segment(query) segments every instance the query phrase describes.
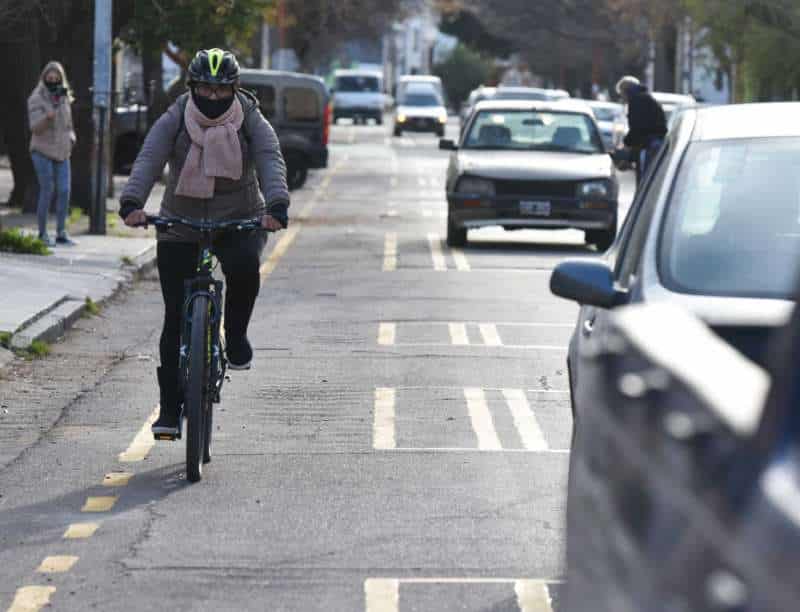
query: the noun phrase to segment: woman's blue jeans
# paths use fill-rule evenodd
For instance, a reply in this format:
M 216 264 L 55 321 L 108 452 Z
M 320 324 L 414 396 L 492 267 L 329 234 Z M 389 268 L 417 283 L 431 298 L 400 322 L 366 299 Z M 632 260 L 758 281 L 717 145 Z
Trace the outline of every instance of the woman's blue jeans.
M 47 237 L 47 221 L 50 204 L 55 193 L 57 201 L 56 209 L 57 217 L 57 236 L 63 236 L 66 232 L 66 220 L 70 198 L 71 182 L 70 158 L 63 161 L 55 161 L 37 152 L 32 152 L 31 155 L 39 186 L 39 191 L 37 205 L 38 227 L 40 237 Z

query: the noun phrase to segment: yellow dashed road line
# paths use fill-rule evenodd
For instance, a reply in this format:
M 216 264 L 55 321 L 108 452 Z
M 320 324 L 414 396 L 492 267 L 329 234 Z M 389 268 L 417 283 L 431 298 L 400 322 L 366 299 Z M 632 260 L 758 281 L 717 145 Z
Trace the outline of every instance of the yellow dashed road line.
M 134 463 L 143 461 L 154 446 L 154 441 L 151 426 L 158 416 L 160 407 L 156 406 L 129 446 L 127 450 L 122 453 L 118 456 L 119 461 L 123 463 Z
M 89 496 L 81 510 L 81 512 L 88 513 L 99 513 L 111 511 L 119 498 L 118 496 Z
M 17 590 L 13 601 L 10 607 L 8 608 L 8 612 L 36 612 L 49 604 L 52 594 L 56 592 L 56 588 L 51 586 L 25 586 Z
M 119 487 L 126 486 L 134 474 L 127 472 L 111 472 L 113 473 L 106 474 L 102 484 L 107 487 Z
M 91 537 L 96 532 L 99 527 L 99 523 L 78 523 L 69 525 L 63 536 L 64 539 L 83 539 Z
M 42 562 L 36 571 L 40 573 L 63 573 L 69 571 L 79 559 L 77 556 L 47 556 Z

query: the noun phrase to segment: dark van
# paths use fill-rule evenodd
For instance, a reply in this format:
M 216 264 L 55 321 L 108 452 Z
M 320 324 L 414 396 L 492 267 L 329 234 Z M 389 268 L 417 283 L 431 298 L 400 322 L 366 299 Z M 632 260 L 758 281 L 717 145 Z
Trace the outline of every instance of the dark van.
M 287 165 L 287 176 L 290 189 L 298 189 L 305 183 L 309 169 L 326 168 L 328 161 L 328 141 L 330 125 L 330 114 L 327 89 L 323 80 L 315 76 L 297 73 L 254 69 L 242 69 L 240 78 L 241 86 L 256 94 L 260 102 L 262 112 L 276 130 Z

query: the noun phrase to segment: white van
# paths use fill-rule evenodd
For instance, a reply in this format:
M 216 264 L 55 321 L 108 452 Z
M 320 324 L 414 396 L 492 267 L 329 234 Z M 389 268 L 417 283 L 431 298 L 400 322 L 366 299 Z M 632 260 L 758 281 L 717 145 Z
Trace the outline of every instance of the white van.
M 383 116 L 385 100 L 383 89 L 383 74 L 372 70 L 342 70 L 335 70 L 332 92 L 333 110 L 333 124 L 342 118 L 351 118 L 357 123 L 364 123 L 372 117 L 380 126 L 383 122 Z

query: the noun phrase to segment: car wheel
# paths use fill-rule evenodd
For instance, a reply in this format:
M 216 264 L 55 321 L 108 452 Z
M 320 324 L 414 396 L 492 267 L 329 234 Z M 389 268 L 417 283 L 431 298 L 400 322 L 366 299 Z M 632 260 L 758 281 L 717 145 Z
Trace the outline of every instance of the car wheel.
M 382 126 L 384 122 L 383 117 L 382 115 L 379 115 L 375 117 L 376 124 L 380 126 L 381 124 Z
M 605 252 L 610 248 L 616 238 L 617 228 L 616 216 L 610 228 L 606 230 L 587 230 L 585 233 L 585 240 L 587 244 L 594 244 L 600 252 Z
M 395 137 L 401 137 L 403 132 L 402 129 L 396 127 L 393 132 Z
M 300 189 L 306 182 L 308 174 L 308 167 L 304 159 L 301 155 L 295 153 L 286 155 L 285 159 L 287 170 L 287 183 L 290 190 Z
M 458 227 L 448 219 L 446 243 L 449 247 L 464 247 L 467 243 L 467 228 Z
M 439 129 L 436 131 L 436 135 L 440 138 L 442 138 L 445 136 L 445 132 L 444 129 Z

